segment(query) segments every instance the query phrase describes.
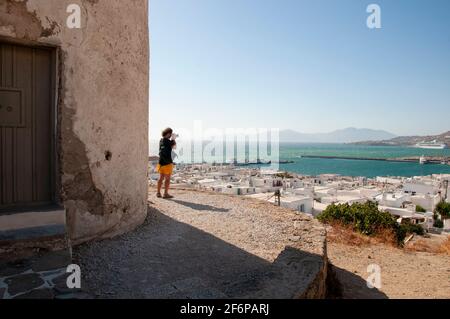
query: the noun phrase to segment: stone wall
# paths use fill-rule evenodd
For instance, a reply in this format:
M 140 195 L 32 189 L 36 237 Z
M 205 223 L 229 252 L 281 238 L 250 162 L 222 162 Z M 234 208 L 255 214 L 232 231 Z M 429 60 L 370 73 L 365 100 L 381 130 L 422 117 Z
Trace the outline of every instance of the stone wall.
M 59 60 L 58 115 L 60 190 L 62 201 L 66 209 L 69 233 L 73 243 L 80 243 L 95 238 L 112 236 L 130 230 L 144 221 L 146 214 L 147 196 L 148 120 L 149 49 L 148 30 L 148 4 L 146 0 L 0 0 L 0 36 L 4 39 L 11 39 L 24 44 L 43 44 L 57 47 Z M 69 29 L 66 24 L 68 16 L 67 10 L 68 4 L 78 4 L 81 9 L 81 29 Z

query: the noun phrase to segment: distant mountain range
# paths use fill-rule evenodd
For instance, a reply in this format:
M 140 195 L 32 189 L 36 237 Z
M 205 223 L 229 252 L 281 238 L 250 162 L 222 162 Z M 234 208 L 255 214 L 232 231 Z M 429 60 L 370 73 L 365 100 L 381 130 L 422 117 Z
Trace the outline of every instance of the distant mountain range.
M 292 130 L 286 130 L 280 131 L 280 142 L 289 143 L 352 143 L 364 141 L 379 141 L 391 139 L 397 136 L 393 134 L 382 130 L 376 130 L 361 128 L 348 128 L 326 133 L 320 133 L 314 134 L 302 133 Z
M 412 146 L 422 142 L 430 142 L 435 141 L 441 143 L 445 143 L 450 148 L 450 131 L 437 135 L 421 136 L 401 136 L 390 139 L 381 140 L 369 139 L 365 141 L 361 141 L 356 143 L 357 144 L 365 145 L 386 146 Z

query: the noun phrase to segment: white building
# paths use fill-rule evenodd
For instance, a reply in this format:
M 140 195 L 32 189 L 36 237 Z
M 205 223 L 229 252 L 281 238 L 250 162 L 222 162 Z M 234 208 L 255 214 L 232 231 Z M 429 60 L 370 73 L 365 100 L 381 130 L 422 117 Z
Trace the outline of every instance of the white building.
M 436 194 L 437 195 L 423 194 L 418 194 L 420 195 L 415 195 L 410 197 L 411 201 L 414 205 L 419 205 L 425 209 L 429 212 L 433 212 L 435 210 L 436 206 L 441 200 L 441 199 L 440 195 Z
M 420 214 L 413 211 L 409 209 L 384 206 L 378 206 L 379 210 L 388 212 L 396 218 L 398 223 L 402 223 L 407 222 L 420 225 L 426 230 L 432 229 L 434 223 L 433 214 L 431 213 Z
M 307 213 L 308 214 L 312 214 L 313 212 L 313 198 L 308 196 L 292 195 L 288 195 L 286 196 L 282 196 L 280 200 L 281 202 L 281 206 L 287 208 L 295 210 L 299 212 Z
M 300 212 L 311 214 L 313 213 L 313 201 L 312 197 L 297 195 L 287 193 L 283 193 L 280 199 L 281 206 L 287 208 Z M 257 193 L 259 194 L 249 195 L 248 197 L 273 203 L 276 203 L 274 194 L 263 194 Z
M 398 185 L 398 186 L 402 184 L 402 179 L 398 178 L 390 177 L 376 177 L 376 182 L 378 183 L 385 184 Z
M 404 192 L 410 193 L 413 194 L 437 194 L 439 191 L 439 183 L 429 180 L 428 181 L 422 180 L 417 180 L 413 179 L 404 183 L 403 184 L 403 188 Z
M 376 201 L 382 206 L 386 206 L 398 208 L 404 208 L 405 204 L 406 203 L 410 203 L 411 201 L 411 197 L 409 194 L 401 193 L 383 193 L 375 197 Z

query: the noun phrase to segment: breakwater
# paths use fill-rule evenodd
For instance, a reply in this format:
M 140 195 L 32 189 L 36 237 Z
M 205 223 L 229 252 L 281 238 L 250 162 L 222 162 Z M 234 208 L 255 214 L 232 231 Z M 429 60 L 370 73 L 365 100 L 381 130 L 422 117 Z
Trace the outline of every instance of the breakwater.
M 408 162 L 413 163 L 420 162 L 420 157 L 416 157 L 394 158 L 387 158 L 367 157 L 363 157 L 341 156 L 333 156 L 311 155 L 298 156 L 301 158 L 320 159 L 329 159 L 352 160 L 373 161 L 396 162 Z M 425 163 L 438 164 L 450 164 L 450 158 L 434 157 L 425 157 Z

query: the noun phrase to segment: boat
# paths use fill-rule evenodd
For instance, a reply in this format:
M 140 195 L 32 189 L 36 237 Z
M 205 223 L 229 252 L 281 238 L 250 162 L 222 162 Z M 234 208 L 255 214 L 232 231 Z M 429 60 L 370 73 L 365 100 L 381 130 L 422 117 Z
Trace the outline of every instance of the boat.
M 435 139 L 434 141 L 426 142 L 421 142 L 417 144 L 416 145 L 417 148 L 428 149 L 446 149 L 447 147 L 448 146 L 444 143 L 437 142 Z
M 426 157 L 425 156 L 421 156 L 419 160 L 420 164 L 423 165 L 428 163 L 428 161 Z

